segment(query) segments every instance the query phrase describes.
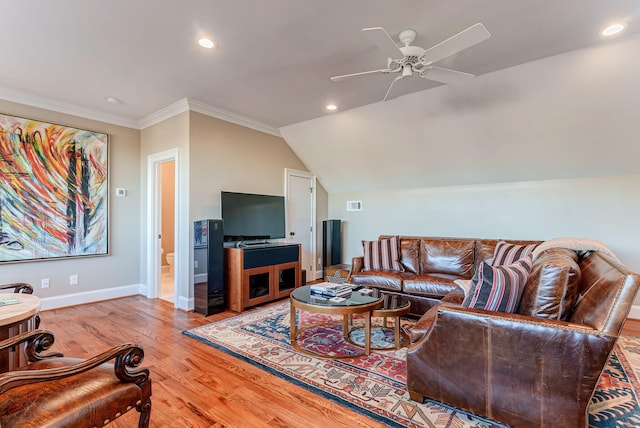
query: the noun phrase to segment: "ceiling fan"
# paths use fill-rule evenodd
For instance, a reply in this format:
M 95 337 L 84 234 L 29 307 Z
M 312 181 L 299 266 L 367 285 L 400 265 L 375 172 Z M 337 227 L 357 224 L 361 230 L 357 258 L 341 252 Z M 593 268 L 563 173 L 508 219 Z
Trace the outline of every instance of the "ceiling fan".
M 490 34 L 482 23 L 478 23 L 452 36 L 440 43 L 426 50 L 420 47 L 410 45 L 415 41 L 416 31 L 412 30 L 404 30 L 399 33 L 399 40 L 404 46 L 398 47 L 396 43 L 382 27 L 364 28 L 362 31 L 369 36 L 372 41 L 385 52 L 388 58 L 387 63 L 387 68 L 367 71 L 331 77 L 332 82 L 351 77 L 372 74 L 387 74 L 394 73 L 399 74 L 392 80 L 383 100 L 387 100 L 395 83 L 403 78 L 410 77 L 415 73 L 423 78 L 443 83 L 453 83 L 476 76 L 472 74 L 435 66 L 434 63 L 490 38 Z

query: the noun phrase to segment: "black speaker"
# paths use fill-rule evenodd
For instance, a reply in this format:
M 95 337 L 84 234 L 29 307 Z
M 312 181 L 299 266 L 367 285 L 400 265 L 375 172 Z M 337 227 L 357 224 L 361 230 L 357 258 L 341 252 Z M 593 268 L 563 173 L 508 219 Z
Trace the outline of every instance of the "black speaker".
M 341 220 L 325 220 L 323 223 L 323 267 L 325 267 L 342 263 L 341 250 L 342 246 L 341 237 Z
M 223 243 L 224 239 L 223 226 L 223 220 L 201 220 L 194 222 L 194 310 L 206 316 L 224 311 L 226 307 L 226 297 L 223 268 Z

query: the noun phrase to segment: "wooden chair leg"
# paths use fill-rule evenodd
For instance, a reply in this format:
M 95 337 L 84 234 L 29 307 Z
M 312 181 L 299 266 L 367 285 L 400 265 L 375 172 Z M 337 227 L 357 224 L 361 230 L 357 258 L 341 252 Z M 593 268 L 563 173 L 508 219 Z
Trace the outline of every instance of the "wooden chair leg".
M 140 416 L 138 426 L 138 428 L 147 428 L 149 427 L 151 408 L 151 401 L 149 398 L 147 401 L 136 406 L 136 409 L 140 412 Z

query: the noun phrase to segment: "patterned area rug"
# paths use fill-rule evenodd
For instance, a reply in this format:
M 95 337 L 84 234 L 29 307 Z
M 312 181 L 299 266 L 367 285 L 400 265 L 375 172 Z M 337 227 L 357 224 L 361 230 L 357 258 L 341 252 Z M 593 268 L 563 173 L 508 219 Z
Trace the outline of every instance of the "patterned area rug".
M 253 364 L 276 375 L 392 427 L 504 427 L 504 425 L 483 417 L 434 401 L 419 404 L 410 400 L 406 388 L 406 349 L 377 351 L 366 357 L 349 357 L 363 353 L 362 349 L 344 341 L 342 337 L 342 326 L 328 323 L 333 322 L 340 323 L 342 318 L 298 311 L 298 326 L 326 324 L 305 330 L 299 336 L 299 343 L 305 349 L 345 359 L 321 359 L 308 356 L 292 350 L 289 337 L 289 302 L 284 301 L 186 331 L 185 334 Z M 621 337 L 601 379 L 590 408 L 590 427 L 640 427 L 640 407 L 638 403 L 640 359 L 640 338 Z M 393 340 L 391 330 L 374 330 L 373 347 L 388 347 Z M 350 340 L 358 344 L 362 330 L 354 330 Z M 403 328 L 410 329 L 413 321 L 403 320 Z

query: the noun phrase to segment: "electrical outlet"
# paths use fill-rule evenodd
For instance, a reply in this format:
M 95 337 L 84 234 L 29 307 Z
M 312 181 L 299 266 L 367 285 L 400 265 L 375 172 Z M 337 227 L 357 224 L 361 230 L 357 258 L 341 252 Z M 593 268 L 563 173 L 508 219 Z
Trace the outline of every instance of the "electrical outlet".
M 44 288 L 49 288 L 49 279 L 47 278 L 41 280 L 41 288 L 46 289 Z
M 199 266 L 199 264 L 197 260 L 195 260 L 194 263 L 194 268 L 196 268 L 196 270 Z
M 78 275 L 76 274 L 70 276 L 70 285 L 77 285 L 78 283 Z

